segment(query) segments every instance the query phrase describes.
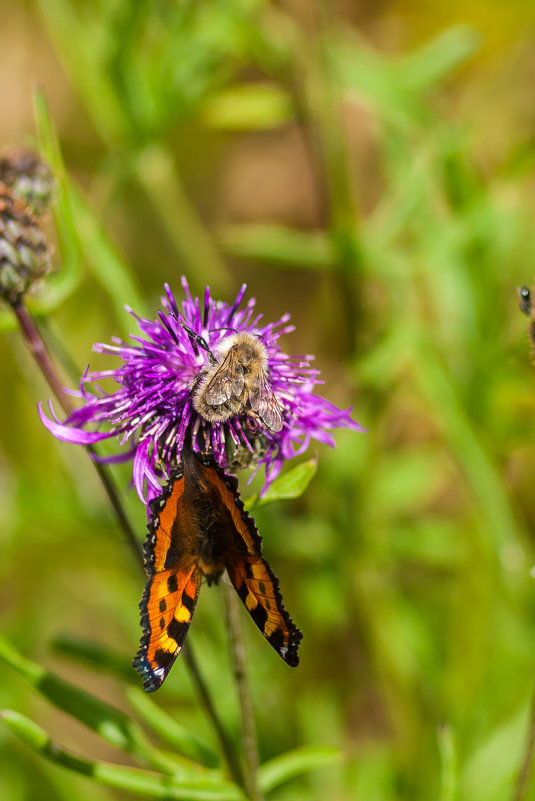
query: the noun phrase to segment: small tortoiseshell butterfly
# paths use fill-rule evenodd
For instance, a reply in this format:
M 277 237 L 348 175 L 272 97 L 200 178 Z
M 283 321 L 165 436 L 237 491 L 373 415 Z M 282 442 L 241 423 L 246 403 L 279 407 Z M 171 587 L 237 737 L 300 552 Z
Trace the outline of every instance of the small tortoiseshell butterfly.
M 225 570 L 254 622 L 271 645 L 290 666 L 298 665 L 298 646 L 302 636 L 283 606 L 278 580 L 268 564 L 261 556 L 262 542 L 253 520 L 245 510 L 239 496 L 237 479 L 224 473 L 212 457 L 203 457 L 184 447 L 179 466 L 161 495 L 152 502 L 148 536 L 144 545 L 145 565 L 148 579 L 140 604 L 143 632 L 139 650 L 132 664 L 142 677 L 145 690 L 154 691 L 163 683 L 182 647 L 192 619 L 203 575 L 209 583 L 216 582 Z

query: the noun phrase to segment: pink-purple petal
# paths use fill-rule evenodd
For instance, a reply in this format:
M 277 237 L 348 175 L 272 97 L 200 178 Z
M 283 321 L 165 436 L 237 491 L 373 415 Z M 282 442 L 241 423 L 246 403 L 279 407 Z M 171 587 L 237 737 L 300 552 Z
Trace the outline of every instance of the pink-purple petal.
M 111 432 L 91 432 L 78 428 L 74 428 L 68 425 L 62 424 L 49 419 L 45 414 L 42 408 L 42 404 L 38 402 L 38 412 L 42 422 L 45 426 L 56 438 L 73 444 L 88 445 L 107 439 L 115 435 Z M 54 414 L 52 408 L 50 413 Z
M 160 492 L 160 481 L 179 458 L 185 441 L 190 439 L 194 450 L 210 450 L 225 469 L 228 446 L 250 452 L 254 472 L 263 466 L 265 470 L 265 490 L 281 471 L 284 461 L 304 453 L 312 440 L 334 446 L 331 430 L 340 427 L 358 431 L 365 430 L 350 417 L 351 409 L 342 410 L 312 391 L 321 381 L 318 370 L 310 367 L 311 356 L 289 356 L 279 349 L 279 337 L 294 330 L 287 313 L 274 323 L 264 323 L 256 312 L 254 297 L 242 305 L 246 288 L 244 284 L 231 305 L 213 300 L 207 286 L 203 299 L 203 312 L 199 298 L 192 298 L 187 282 L 183 277 L 184 300 L 180 309 L 168 284 L 156 320 L 148 320 L 127 309 L 139 326 L 139 333 L 131 336 L 129 344 L 115 337 L 112 344 L 95 344 L 95 351 L 121 357 L 121 364 L 115 369 L 83 373 L 79 390 L 72 392 L 83 404 L 62 424 L 51 409 L 52 420 L 38 407 L 43 424 L 56 436 L 64 441 L 87 445 L 114 437 L 134 444 L 124 453 L 99 459 L 111 461 L 133 458 L 133 483 L 140 497 L 146 501 Z M 248 331 L 262 338 L 267 350 L 270 384 L 283 410 L 283 426 L 280 432 L 269 431 L 247 416 L 233 417 L 222 423 L 210 423 L 195 411 L 191 402 L 191 383 L 206 363 L 209 356 L 198 348 L 181 324 L 182 320 L 206 341 L 211 350 L 217 352 L 218 343 L 233 331 Z M 104 393 L 94 382 L 113 377 L 119 386 L 115 393 Z M 98 430 L 87 431 L 86 425 L 96 425 Z M 260 448 L 253 446 L 258 436 Z M 92 383 L 92 393 L 85 387 Z

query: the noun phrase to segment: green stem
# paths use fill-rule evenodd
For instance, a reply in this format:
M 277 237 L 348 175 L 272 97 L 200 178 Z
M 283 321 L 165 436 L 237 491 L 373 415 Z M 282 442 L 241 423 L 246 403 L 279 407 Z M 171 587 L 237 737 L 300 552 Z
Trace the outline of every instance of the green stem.
M 535 692 L 534 690 L 531 706 L 529 725 L 529 732 L 520 769 L 518 774 L 513 797 L 513 801 L 522 801 L 526 798 L 533 761 L 535 753 Z
M 330 44 L 335 35 L 333 30 L 331 8 L 322 0 L 315 0 L 315 29 L 313 37 L 296 34 L 294 70 L 289 79 L 305 144 L 308 151 L 322 205 L 322 214 L 328 226 L 337 281 L 336 285 L 345 322 L 344 327 L 346 352 L 350 356 L 354 353 L 356 330 L 355 321 L 358 317 L 355 288 L 355 276 L 361 260 L 361 250 L 357 230 L 358 213 L 355 194 L 352 184 L 349 151 L 344 134 L 342 115 L 342 97 L 336 67 L 333 63 Z
M 359 315 L 355 296 L 355 278 L 361 259 L 361 251 L 357 230 L 358 210 L 351 178 L 352 171 L 342 118 L 342 98 L 337 71 L 332 61 L 330 44 L 335 35 L 332 24 L 332 10 L 326 0 L 316 0 L 318 35 L 312 77 L 316 79 L 309 82 L 312 108 L 318 130 L 318 138 L 322 154 L 325 173 L 325 183 L 328 189 L 330 229 L 333 247 L 336 255 L 338 280 L 337 284 L 340 307 L 344 311 L 347 355 L 353 356 L 356 345 L 356 321 Z
M 240 706 L 243 742 L 244 772 L 244 785 L 251 801 L 263 801 L 263 795 L 258 783 L 259 758 L 252 703 L 246 664 L 246 658 L 239 618 L 240 611 L 237 597 L 233 588 L 226 584 L 224 594 L 232 660 L 235 679 L 238 690 Z
M 232 744 L 222 724 L 216 711 L 215 706 L 200 672 L 190 644 L 189 642 L 184 646 L 183 655 L 206 711 L 211 721 L 220 743 L 231 777 L 240 785 L 244 786 L 244 778 Z
M 22 335 L 27 346 L 42 374 L 52 390 L 66 415 L 70 415 L 73 410 L 72 404 L 66 394 L 53 364 L 51 356 L 38 329 L 23 300 L 20 298 L 12 307 L 19 323 Z M 126 537 L 129 545 L 139 564 L 143 565 L 143 559 L 140 545 L 122 506 L 117 489 L 109 471 L 105 465 L 91 458 L 91 462 L 94 467 L 110 501 L 119 525 Z M 96 450 L 89 444 L 86 449 L 92 458 L 96 455 Z
M 193 291 L 201 294 L 205 285 L 209 284 L 215 296 L 223 294 L 233 285 L 228 270 L 210 236 L 205 229 L 182 184 L 171 154 L 162 146 L 154 145 L 142 152 L 137 163 L 137 179 L 149 197 L 160 218 L 163 225 L 182 262 L 182 268 Z

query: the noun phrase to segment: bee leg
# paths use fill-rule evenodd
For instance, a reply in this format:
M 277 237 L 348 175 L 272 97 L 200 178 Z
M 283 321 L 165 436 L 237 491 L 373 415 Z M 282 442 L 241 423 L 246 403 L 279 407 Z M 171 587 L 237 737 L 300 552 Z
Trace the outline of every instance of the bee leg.
M 214 364 L 218 364 L 217 360 L 211 351 L 209 347 L 204 338 L 197 334 L 188 326 L 182 321 L 179 322 L 189 336 L 192 343 L 197 345 L 207 352 L 211 363 Z

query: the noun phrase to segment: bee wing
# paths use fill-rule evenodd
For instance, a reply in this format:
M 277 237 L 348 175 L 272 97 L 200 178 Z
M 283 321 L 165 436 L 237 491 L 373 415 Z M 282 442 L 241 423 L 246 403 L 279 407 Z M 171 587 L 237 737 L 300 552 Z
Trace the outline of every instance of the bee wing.
M 250 388 L 249 395 L 249 400 L 252 410 L 256 412 L 268 428 L 275 432 L 279 432 L 282 428 L 282 417 L 280 407 L 275 395 L 272 390 L 266 375 L 263 372 L 258 381 Z
M 243 367 L 236 358 L 235 348 L 231 348 L 223 361 L 208 384 L 205 390 L 204 396 L 207 403 L 214 406 L 224 404 L 232 397 L 239 397 L 244 388 L 244 380 Z

